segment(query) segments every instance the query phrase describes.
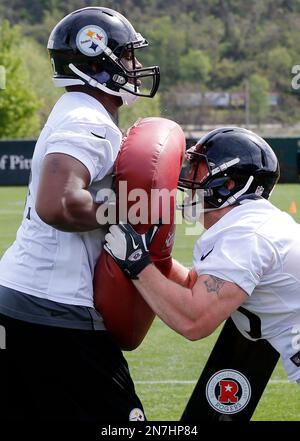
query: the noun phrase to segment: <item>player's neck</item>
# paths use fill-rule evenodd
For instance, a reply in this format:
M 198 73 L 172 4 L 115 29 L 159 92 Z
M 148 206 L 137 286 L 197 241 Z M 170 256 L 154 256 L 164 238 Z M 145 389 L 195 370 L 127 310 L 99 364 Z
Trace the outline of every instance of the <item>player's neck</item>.
M 101 103 L 107 111 L 112 117 L 115 122 L 117 118 L 117 114 L 119 107 L 121 107 L 123 103 L 121 98 L 117 96 L 110 95 L 98 89 L 90 87 L 83 86 L 77 85 L 79 86 L 69 86 L 65 88 L 69 92 L 80 92 L 85 93 L 91 96 Z
M 234 206 L 229 206 L 221 209 L 208 212 L 204 214 L 204 225 L 205 229 L 209 229 L 210 227 L 216 223 L 228 212 L 234 208 L 236 207 Z

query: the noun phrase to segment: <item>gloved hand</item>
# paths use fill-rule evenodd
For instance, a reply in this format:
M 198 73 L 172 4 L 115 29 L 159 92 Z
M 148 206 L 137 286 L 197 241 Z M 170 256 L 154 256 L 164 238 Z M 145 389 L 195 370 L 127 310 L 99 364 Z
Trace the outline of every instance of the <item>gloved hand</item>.
M 129 224 L 120 223 L 119 225 L 112 225 L 105 237 L 105 241 L 104 248 L 112 257 L 129 278 L 134 279 L 138 279 L 138 274 L 147 266 L 151 263 L 151 260 L 149 252 L 149 248 L 152 240 L 158 230 L 159 226 L 154 224 L 146 233 L 142 234 L 137 233 L 131 225 Z

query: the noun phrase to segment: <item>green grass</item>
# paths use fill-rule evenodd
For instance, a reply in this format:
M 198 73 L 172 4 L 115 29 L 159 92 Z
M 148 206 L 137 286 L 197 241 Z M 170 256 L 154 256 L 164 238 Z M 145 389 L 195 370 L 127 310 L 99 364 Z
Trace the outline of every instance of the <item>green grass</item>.
M 27 192 L 27 188 L 23 187 L 0 187 L 0 257 L 13 241 L 14 241 L 18 227 L 22 218 L 23 213 L 23 209 Z
M 196 381 L 199 377 L 218 335 L 218 331 L 209 337 L 195 342 L 190 342 L 166 327 L 158 318 L 154 322 L 141 346 L 132 352 L 125 353 L 133 378 L 136 383 L 136 389 L 142 401 L 149 420 L 164 420 L 175 421 L 179 419 L 191 394 Z M 300 421 L 300 391 L 298 385 L 288 382 L 287 377 L 279 361 L 252 418 L 257 421 Z M 183 383 L 188 381 L 192 383 Z
M 156 318 L 145 339 L 138 349 L 131 352 L 125 352 L 136 387 L 138 393 L 144 405 L 148 420 L 175 421 L 179 419 L 183 411 L 195 384 L 203 368 L 218 335 L 219 329 L 211 337 L 195 342 L 189 342 L 162 323 L 159 319 Z M 300 420 L 300 393 L 299 388 L 296 384 L 288 383 L 287 377 L 279 361 L 274 371 L 270 381 L 251 420 L 264 421 L 295 421 Z M 26 188 L 6 187 L 0 187 L 0 256 L 13 240 L 22 216 L 26 192 Z M 192 247 L 196 237 L 192 235 L 185 235 L 186 224 L 177 225 L 177 234 L 174 252 L 174 257 L 187 265 L 191 265 L 192 257 Z M 274 204 L 287 212 L 293 200 L 300 209 L 300 185 L 278 185 L 271 198 Z M 300 211 L 293 217 L 300 223 Z

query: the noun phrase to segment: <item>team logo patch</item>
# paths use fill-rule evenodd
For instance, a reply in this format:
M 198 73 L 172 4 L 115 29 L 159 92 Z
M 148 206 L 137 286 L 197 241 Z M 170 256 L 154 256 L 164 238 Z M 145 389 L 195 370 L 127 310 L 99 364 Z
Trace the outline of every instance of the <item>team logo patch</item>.
M 129 415 L 129 421 L 144 421 L 145 419 L 145 418 L 144 414 L 142 410 L 138 408 L 133 408 L 135 409 L 132 409 Z
M 237 413 L 244 409 L 248 403 L 251 396 L 251 387 L 247 378 L 239 372 L 234 370 L 222 370 L 215 373 L 209 380 L 206 387 L 206 397 L 211 407 L 220 413 L 229 414 Z
M 255 191 L 255 193 L 257 196 L 261 196 L 262 195 L 264 191 L 264 187 L 262 186 L 258 186 Z
M 139 249 L 135 251 L 128 257 L 128 261 L 129 260 L 134 262 L 137 261 L 141 259 L 142 255 L 143 254 L 141 249 Z
M 91 25 L 90 26 L 86 26 L 79 31 L 76 38 L 76 44 L 79 50 L 84 54 L 88 56 L 96 56 L 103 52 L 107 45 L 107 35 L 104 30 L 99 27 L 100 26 Z

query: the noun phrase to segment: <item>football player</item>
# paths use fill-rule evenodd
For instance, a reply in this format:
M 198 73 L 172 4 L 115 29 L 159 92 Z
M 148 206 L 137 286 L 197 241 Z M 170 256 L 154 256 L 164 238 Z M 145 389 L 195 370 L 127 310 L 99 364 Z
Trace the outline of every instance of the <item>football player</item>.
M 212 131 L 200 139 L 197 144 L 188 150 L 179 182 L 179 188 L 193 193 L 188 195 L 199 217 L 203 213 L 205 232 L 195 243 L 193 254 L 193 267 L 191 271 L 176 262 L 171 276 L 168 280 L 151 263 L 148 251 L 150 236 L 141 237 L 128 225 L 111 226 L 107 235 L 105 247 L 115 260 L 130 276 L 143 297 L 159 317 L 170 327 L 190 340 L 197 340 L 208 336 L 223 322 L 230 317 L 241 335 L 254 341 L 265 339 L 281 356 L 283 365 L 291 381 L 300 383 L 300 268 L 298 263 L 300 259 L 300 227 L 290 215 L 279 210 L 268 199 L 279 177 L 279 164 L 273 150 L 261 137 L 246 129 L 234 127 L 224 127 Z M 141 251 L 139 260 L 133 261 L 128 258 L 132 253 L 132 243 L 138 243 Z M 197 192 L 201 193 L 204 201 L 203 205 L 194 197 Z M 256 359 L 258 368 L 261 361 Z M 233 342 L 227 342 L 230 347 Z
M 112 179 L 112 168 L 120 148 L 122 134 L 116 124 L 117 110 L 124 104 L 131 105 L 141 96 L 153 97 L 158 89 L 160 76 L 158 66 L 143 67 L 136 57 L 137 50 L 147 47 L 148 43 L 119 12 L 103 7 L 88 7 L 74 12 L 63 18 L 54 28 L 49 38 L 48 49 L 53 70 L 54 85 L 67 89 L 54 107 L 37 141 L 32 162 L 32 174 L 23 218 L 16 240 L 4 255 L 0 263 L 0 324 L 5 336 L 6 354 L 0 369 L 5 370 L 1 399 L 5 406 L 5 414 L 0 418 L 35 420 L 101 421 L 108 420 L 144 420 L 143 407 L 135 391 L 125 358 L 112 336 L 106 330 L 101 316 L 93 307 L 93 274 L 95 264 L 101 252 L 104 233 L 96 219 L 96 212 L 100 202 L 95 198 L 101 187 L 110 188 Z

